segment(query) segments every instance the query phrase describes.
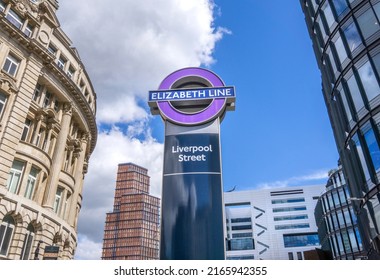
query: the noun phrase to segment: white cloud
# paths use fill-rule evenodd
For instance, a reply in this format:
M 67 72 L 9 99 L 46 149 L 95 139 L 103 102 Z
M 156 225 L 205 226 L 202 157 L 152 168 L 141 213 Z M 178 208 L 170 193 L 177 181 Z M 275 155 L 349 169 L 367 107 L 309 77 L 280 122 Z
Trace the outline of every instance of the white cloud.
M 60 2 L 58 15 L 62 28 L 72 41 L 79 53 L 97 93 L 97 122 L 101 128 L 105 124 L 111 129 L 99 131 L 97 145 L 90 159 L 89 171 L 85 178 L 82 207 L 78 223 L 79 241 L 76 259 L 100 259 L 104 225 L 106 212 L 112 211 L 117 165 L 124 162 L 132 162 L 148 169 L 151 180 L 151 191 L 153 195 L 159 196 L 161 192 L 163 145 L 152 138 L 149 126 L 150 117 L 147 111 L 146 100 L 149 90 L 156 89 L 165 76 L 182 67 L 209 65 L 214 62 L 213 51 L 216 44 L 228 30 L 214 27 L 215 6 L 212 0 L 146 0 L 142 1 L 116 0 L 106 3 L 101 0 L 66 0 Z
M 73 41 L 81 56 L 91 77 L 98 95 L 98 121 L 108 123 L 129 121 L 133 119 L 147 117 L 137 104 L 138 99 L 145 101 L 149 89 L 156 89 L 162 79 L 173 71 L 183 67 L 205 65 L 215 62 L 212 55 L 216 42 L 221 39 L 223 34 L 228 32 L 225 28 L 213 28 L 213 13 L 214 3 L 207 0 L 146 0 L 142 1 L 116 0 L 106 4 L 101 0 L 67 0 L 62 2 L 59 12 L 59 16 L 63 29 Z
M 327 169 L 325 170 L 318 170 L 306 175 L 292 177 L 284 180 L 280 180 L 271 182 L 266 182 L 258 184 L 257 189 L 267 188 L 284 187 L 300 185 L 307 185 L 318 182 L 319 183 L 324 180 L 328 180 L 328 171 Z

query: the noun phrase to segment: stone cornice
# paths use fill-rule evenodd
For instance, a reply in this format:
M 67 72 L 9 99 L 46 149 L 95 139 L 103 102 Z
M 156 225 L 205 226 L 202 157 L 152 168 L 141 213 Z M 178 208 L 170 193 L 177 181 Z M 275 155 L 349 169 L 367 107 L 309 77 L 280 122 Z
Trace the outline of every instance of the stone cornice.
M 97 127 L 94 113 L 78 86 L 58 67 L 54 61 L 54 57 L 48 52 L 46 48 L 35 39 L 27 37 L 23 32 L 12 25 L 8 20 L 4 18 L 4 15 L 0 13 L 0 28 L 2 27 L 9 32 L 10 37 L 12 37 L 22 45 L 28 51 L 34 54 L 41 59 L 46 68 L 50 70 L 50 71 L 65 88 L 65 89 L 70 95 L 83 114 L 92 136 L 91 138 L 90 153 L 92 153 L 95 147 L 97 139 Z M 96 107 L 96 95 L 94 91 L 93 92 L 95 105 Z M 86 73 L 84 66 L 82 70 Z M 82 64 L 79 60 L 78 62 L 82 65 Z M 93 91 L 92 85 L 91 88 Z

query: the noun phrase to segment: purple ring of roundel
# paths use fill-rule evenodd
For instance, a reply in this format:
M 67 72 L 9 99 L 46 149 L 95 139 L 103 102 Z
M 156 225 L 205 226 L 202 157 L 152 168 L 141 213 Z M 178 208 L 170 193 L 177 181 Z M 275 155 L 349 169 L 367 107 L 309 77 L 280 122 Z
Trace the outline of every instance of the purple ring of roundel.
M 224 108 L 226 103 L 226 99 L 222 98 L 215 98 L 211 103 L 206 109 L 200 112 L 193 114 L 184 113 L 177 110 L 171 106 L 170 102 L 164 101 L 157 102 L 158 107 L 160 111 L 164 116 L 164 117 L 173 121 L 180 124 L 193 125 L 204 123 L 211 120 L 219 115 L 219 114 Z M 201 77 L 207 80 L 215 87 L 224 86 L 224 82 L 214 73 L 205 69 L 199 68 L 185 68 L 176 71 L 171 74 L 164 79 L 159 86 L 159 90 L 171 89 L 170 87 L 177 81 L 182 78 L 190 76 L 196 76 Z

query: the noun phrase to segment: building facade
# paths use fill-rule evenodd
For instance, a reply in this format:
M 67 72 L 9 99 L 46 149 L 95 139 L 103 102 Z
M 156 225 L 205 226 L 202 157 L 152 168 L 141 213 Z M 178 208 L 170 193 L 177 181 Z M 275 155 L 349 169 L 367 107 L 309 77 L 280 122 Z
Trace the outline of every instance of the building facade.
M 324 190 L 324 185 L 314 185 L 316 186 L 273 188 L 247 191 L 225 192 L 224 195 L 226 226 L 226 258 L 231 260 L 242 259 L 287 260 L 300 260 L 304 259 L 304 252 L 320 247 L 316 224 L 314 217 L 314 209 L 319 196 Z
M 373 0 L 300 0 L 302 7 L 318 64 L 322 75 L 323 94 L 329 115 L 342 165 L 351 196 L 356 202 L 354 206 L 358 214 L 358 225 L 362 237 L 363 249 L 369 259 L 380 259 L 380 206 L 379 202 L 380 184 L 380 136 L 379 132 L 380 120 L 380 23 L 380 1 Z
M 159 259 L 159 223 L 160 199 L 156 197 L 149 195 L 149 178 L 147 169 L 131 163 L 119 164 L 118 169 L 115 194 L 113 211 L 106 214 L 103 246 L 102 255 L 102 260 L 154 260 Z
M 329 179 L 326 185 L 326 191 L 319 197 L 315 210 L 315 217 L 317 222 L 319 238 L 321 244 L 321 248 L 329 258 L 341 260 L 351 259 L 365 259 L 363 252 L 363 247 L 360 234 L 358 228 L 356 214 L 352 204 L 349 192 L 341 167 L 340 165 L 338 169 L 330 171 L 329 175 Z
M 82 202 L 82 189 L 89 158 L 96 144 L 97 132 L 95 119 L 96 105 L 96 96 L 90 80 L 75 48 L 70 40 L 62 30 L 56 15 L 59 3 L 55 0 L 0 0 L 0 185 L 0 259 L 41 259 L 45 258 L 72 259 L 77 245 L 77 221 Z

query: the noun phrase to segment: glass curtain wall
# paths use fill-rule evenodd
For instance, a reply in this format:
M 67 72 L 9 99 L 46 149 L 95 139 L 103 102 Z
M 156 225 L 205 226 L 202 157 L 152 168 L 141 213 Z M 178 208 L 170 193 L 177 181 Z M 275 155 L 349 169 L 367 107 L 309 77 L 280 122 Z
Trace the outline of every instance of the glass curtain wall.
M 343 169 L 347 179 L 351 196 L 355 199 L 354 207 L 358 214 L 358 225 L 363 238 L 363 248 L 369 259 L 380 259 L 380 209 L 379 205 L 380 193 L 380 93 L 380 0 L 300 0 L 304 13 L 309 32 L 313 41 L 314 50 L 322 75 L 323 94 L 329 114 L 338 148 Z M 334 248 L 339 247 L 339 253 L 346 253 L 345 249 L 355 232 L 353 228 L 353 232 L 338 232 L 336 240 L 332 244 Z M 338 210 L 330 219 L 333 223 L 341 221 L 347 214 Z M 324 203 L 331 203 L 334 199 L 332 191 L 330 199 L 328 194 Z

